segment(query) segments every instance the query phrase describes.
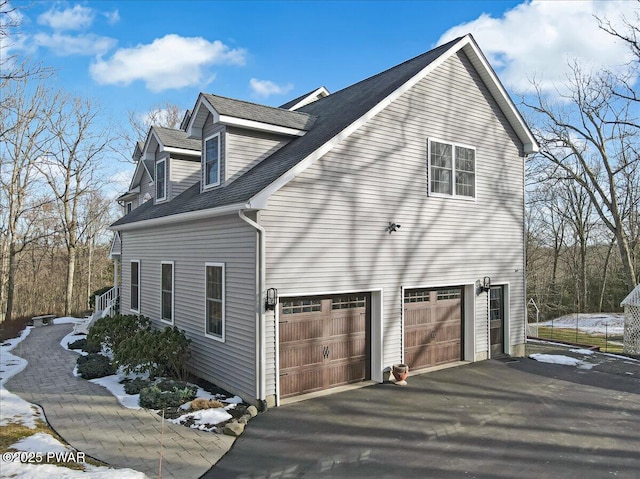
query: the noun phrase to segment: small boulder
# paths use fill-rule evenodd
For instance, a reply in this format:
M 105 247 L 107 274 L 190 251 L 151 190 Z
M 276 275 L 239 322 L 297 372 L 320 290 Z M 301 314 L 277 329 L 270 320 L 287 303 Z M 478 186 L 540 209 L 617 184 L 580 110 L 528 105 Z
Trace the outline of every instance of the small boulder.
M 243 433 L 245 426 L 244 424 L 236 422 L 230 422 L 224 426 L 224 430 L 223 431 L 225 435 L 233 436 L 234 437 L 238 437 Z
M 247 411 L 246 411 L 251 417 L 252 418 L 257 416 L 258 412 L 257 408 L 255 406 L 251 405 L 247 408 Z

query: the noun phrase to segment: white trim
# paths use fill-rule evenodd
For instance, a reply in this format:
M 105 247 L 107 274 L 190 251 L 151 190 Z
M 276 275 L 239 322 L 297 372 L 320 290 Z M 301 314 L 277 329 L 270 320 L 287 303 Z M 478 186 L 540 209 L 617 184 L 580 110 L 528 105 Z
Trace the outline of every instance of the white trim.
M 470 201 L 477 201 L 477 152 L 476 147 L 460 143 L 444 140 L 437 138 L 427 138 L 427 180 L 428 196 L 436 198 L 443 198 L 458 199 Z M 433 192 L 432 190 L 431 183 L 432 179 L 431 162 L 431 146 L 433 142 L 452 146 L 452 154 L 451 158 L 452 162 L 451 169 L 451 184 L 452 194 Z M 474 161 L 473 196 L 460 195 L 456 193 L 456 170 L 455 163 L 456 161 L 455 148 L 460 147 L 474 151 Z
M 197 150 L 193 150 L 181 148 L 173 147 L 163 147 L 162 151 L 170 153 L 180 154 L 199 157 L 200 155 L 201 157 L 201 151 Z
M 290 136 L 304 136 L 307 132 L 304 130 L 256 121 L 224 115 L 220 115 L 218 122 L 225 125 L 234 126 L 247 129 L 269 132 Z
M 248 210 L 252 210 L 251 206 L 245 203 L 238 203 L 215 208 L 205 209 L 148 219 L 122 225 L 109 226 L 109 229 L 115 231 L 125 231 L 167 224 L 176 224 L 182 222 L 190 221 L 224 215 L 236 212 L 241 209 Z
M 290 111 L 294 111 L 304 106 L 327 96 L 331 93 L 323 86 L 321 86 L 314 91 L 310 93 L 303 98 L 291 107 L 289 109 Z
M 161 203 L 167 200 L 168 194 L 168 186 L 167 182 L 168 172 L 168 165 L 167 158 L 162 158 L 157 160 L 155 164 L 154 185 L 155 203 Z M 164 196 L 158 198 L 158 166 L 162 163 L 164 163 L 163 179 L 162 183 Z
M 257 298 L 255 336 L 256 364 L 256 398 L 259 400 L 266 400 L 266 310 L 265 306 L 266 276 L 266 230 L 256 222 L 247 217 L 241 209 L 238 213 L 239 218 L 255 229 L 257 234 L 256 243 L 256 292 Z M 276 375 L 276 391 L 278 391 L 278 380 Z
M 129 297 L 130 295 L 129 310 L 132 312 L 140 314 L 141 308 L 141 260 L 130 260 L 129 283 Z M 137 287 L 138 285 L 137 303 L 138 309 L 133 309 L 131 306 L 131 301 L 132 297 L 131 293 L 132 287 L 132 280 L 131 282 L 132 271 L 131 264 L 137 263 Z
M 225 342 L 226 322 L 226 268 L 225 263 L 209 262 L 205 262 L 204 283 L 204 296 L 205 300 L 204 315 L 204 336 L 213 340 L 224 343 Z M 220 337 L 207 332 L 207 294 L 206 290 L 207 284 L 207 267 L 222 267 L 222 332 Z
M 540 150 L 535 138 L 492 68 L 472 36 L 468 33 L 460 42 L 461 48 L 468 57 L 496 101 L 512 126 L 523 145 L 525 154 L 533 154 Z
M 223 160 L 222 155 L 221 140 L 222 142 L 221 131 L 209 136 L 203 140 L 203 149 L 201 157 L 201 172 L 202 174 L 201 191 L 204 191 L 222 184 L 221 173 L 221 164 Z M 206 143 L 211 140 L 217 137 L 217 178 L 219 180 L 215 183 L 207 184 L 207 161 L 206 154 L 207 150 Z
M 501 286 L 503 298 L 502 297 L 503 305 L 502 345 L 503 353 L 506 354 L 511 354 L 510 325 L 510 282 L 503 283 L 491 284 L 492 288 Z M 491 302 L 490 290 L 487 293 L 487 302 L 488 306 L 487 311 L 487 321 L 489 334 L 488 335 L 488 351 L 487 358 L 491 359 L 491 327 L 491 315 L 490 300 Z M 526 322 L 525 324 L 525 331 L 526 329 Z
M 160 278 L 160 318 L 161 322 L 168 324 L 175 325 L 175 265 L 174 261 L 161 261 Z M 163 278 L 162 271 L 162 265 L 171 265 L 171 318 L 172 319 L 168 320 L 163 317 L 163 298 L 162 296 L 164 292 L 162 282 Z

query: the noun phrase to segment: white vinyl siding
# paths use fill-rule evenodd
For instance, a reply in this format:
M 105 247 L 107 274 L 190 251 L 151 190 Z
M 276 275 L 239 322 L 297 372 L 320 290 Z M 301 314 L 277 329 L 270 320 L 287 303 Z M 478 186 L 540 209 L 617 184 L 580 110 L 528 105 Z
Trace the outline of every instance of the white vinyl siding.
M 163 158 L 163 159 L 157 161 L 155 165 L 155 177 L 156 197 L 156 201 L 158 202 L 166 200 L 167 196 L 167 160 Z
M 130 288 L 130 310 L 139 314 L 140 310 L 140 261 L 136 260 L 130 260 L 130 276 L 129 280 Z
M 201 165 L 200 161 L 173 158 L 173 156 L 170 161 L 169 176 L 169 199 L 173 199 L 184 191 L 198 182 L 200 178 Z
M 174 325 L 185 333 L 191 340 L 192 358 L 190 362 L 193 373 L 229 391 L 247 398 L 257 398 L 255 386 L 256 355 L 255 351 L 256 337 L 256 230 L 234 215 L 122 232 L 123 283 L 122 294 L 122 304 L 129 305 L 129 259 L 141 259 L 144 266 L 141 270 L 141 312 L 151 319 L 156 328 L 167 325 L 160 321 L 161 262 L 170 258 L 174 263 Z M 225 310 L 224 342 L 213 340 L 205 336 L 205 264 L 209 261 L 225 265 Z M 222 365 L 234 363 L 234 374 L 232 379 Z
M 161 320 L 173 324 L 174 320 L 173 316 L 174 306 L 174 262 L 163 261 L 161 264 Z
M 224 183 L 228 184 L 236 179 L 289 142 L 291 138 L 283 138 L 279 136 L 262 132 L 243 130 L 236 128 L 227 128 L 225 135 L 227 145 L 226 150 Z
M 401 287 L 465 286 L 465 291 L 479 279 L 489 275 L 493 282 L 511 283 L 511 338 L 522 343 L 524 322 L 524 163 L 521 154 L 521 144 L 464 53 L 460 52 L 448 60 L 270 198 L 269 208 L 260 212 L 260 224 L 266 228 L 267 246 L 267 287 L 277 288 L 280 297 L 327 291 L 368 291 L 379 288 L 383 290 L 382 332 L 383 366 L 387 367 L 401 361 L 403 336 L 401 317 L 402 306 Z M 448 198 L 427 195 L 429 186 L 426 165 L 429 138 L 443 138 L 475 147 L 475 201 L 452 201 Z M 482 296 L 477 297 L 475 314 L 484 315 L 484 323 L 477 318 L 465 318 L 465 324 L 473 325 L 476 319 L 476 351 L 487 348 L 486 294 L 483 313 L 480 307 Z M 386 230 L 389 222 L 401 224 L 402 228 L 391 234 Z M 267 372 L 276 370 L 273 363 L 267 365 Z
M 224 309 L 225 283 L 225 271 L 224 264 L 216 263 L 206 263 L 205 268 L 205 334 L 209 337 L 224 342 L 225 318 Z

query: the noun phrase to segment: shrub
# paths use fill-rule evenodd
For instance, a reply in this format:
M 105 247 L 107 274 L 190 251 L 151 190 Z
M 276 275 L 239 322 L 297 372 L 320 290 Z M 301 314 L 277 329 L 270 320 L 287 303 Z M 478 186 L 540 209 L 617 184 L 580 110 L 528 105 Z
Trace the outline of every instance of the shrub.
M 108 357 L 100 354 L 93 353 L 86 356 L 82 356 L 77 359 L 78 373 L 85 379 L 92 379 L 115 374 L 115 370 Z
M 139 403 L 141 407 L 152 409 L 164 409 L 170 407 L 178 407 L 186 402 L 193 400 L 195 398 L 196 388 L 188 386 L 184 388 L 176 388 L 168 390 L 162 390 L 157 384 L 141 389 Z
M 133 378 L 135 379 L 124 381 L 124 389 L 127 394 L 139 394 L 141 391 L 143 389 L 150 386 L 150 381 L 145 379 L 139 378 Z
M 116 315 L 112 317 L 107 316 L 97 319 L 91 327 L 87 336 L 87 342 L 92 348 L 104 346 L 115 353 L 121 342 L 139 331 L 145 331 L 150 329 L 150 320 L 144 316 L 132 315 Z
M 166 327 L 163 331 L 153 330 L 139 330 L 122 341 L 114 351 L 114 359 L 117 365 L 123 368 L 125 372 L 148 372 L 151 377 L 168 376 L 180 379 L 188 378 L 187 363 L 190 356 L 190 347 L 191 340 L 186 337 L 184 332 L 175 327 Z
M 86 338 L 82 338 L 68 344 L 68 349 L 75 350 L 81 350 L 85 347 L 87 342 Z

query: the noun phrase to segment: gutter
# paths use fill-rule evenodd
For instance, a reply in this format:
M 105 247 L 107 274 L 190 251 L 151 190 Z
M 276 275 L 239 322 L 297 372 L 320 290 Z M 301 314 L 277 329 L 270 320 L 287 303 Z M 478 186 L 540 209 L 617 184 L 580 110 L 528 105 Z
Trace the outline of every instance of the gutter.
M 264 309 L 265 299 L 264 295 L 266 280 L 266 257 L 265 259 L 266 246 L 265 229 L 257 223 L 246 216 L 243 209 L 238 209 L 238 215 L 243 221 L 255 228 L 259 236 L 258 247 L 258 254 L 256 278 L 256 290 L 258 293 L 258 303 L 256 308 L 256 396 L 263 410 L 267 410 L 266 395 L 265 372 L 266 358 L 266 339 L 264 313 Z

